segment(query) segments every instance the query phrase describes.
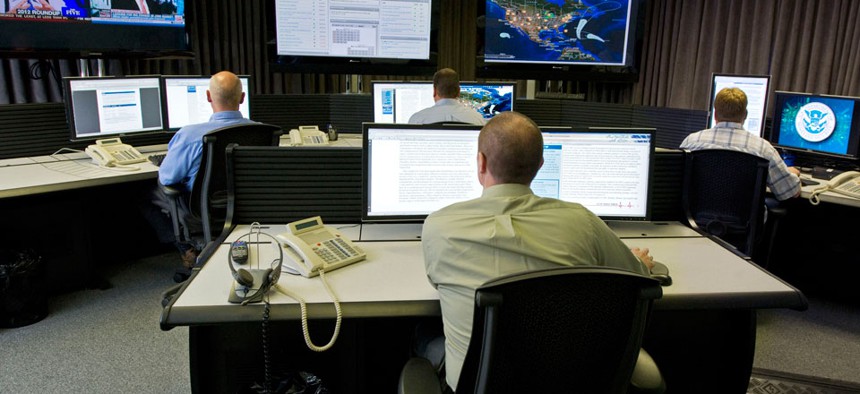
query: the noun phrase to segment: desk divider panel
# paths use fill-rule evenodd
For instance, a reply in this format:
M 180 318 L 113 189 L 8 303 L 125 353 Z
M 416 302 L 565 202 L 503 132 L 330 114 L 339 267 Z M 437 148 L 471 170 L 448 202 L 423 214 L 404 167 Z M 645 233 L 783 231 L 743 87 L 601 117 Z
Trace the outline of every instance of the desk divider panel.
M 233 179 L 232 196 L 233 210 L 227 224 L 270 223 L 287 223 L 319 214 L 325 223 L 359 223 L 361 217 L 362 149 L 339 147 L 264 147 L 238 146 L 228 149 L 227 163 L 228 179 Z
M 564 124 L 568 126 L 572 126 L 576 128 L 597 127 L 624 127 L 637 126 L 632 123 L 632 116 L 633 106 L 631 105 L 591 102 L 573 100 L 564 100 L 562 104 L 561 113 Z
M 651 199 L 652 221 L 684 221 L 685 217 L 682 208 L 682 199 L 684 164 L 684 156 L 683 151 L 675 150 L 661 150 L 656 152 L 654 166 L 652 173 L 653 178 Z
M 71 142 L 69 127 L 63 103 L 46 103 L 42 104 L 24 104 L 0 105 L 0 159 L 22 157 L 50 155 L 62 148 L 68 148 L 81 150 L 94 142 L 90 141 Z M 168 142 L 174 133 L 158 133 L 141 136 L 122 138 L 123 142 L 137 146 L 163 144 Z
M 654 107 L 636 106 L 633 110 L 632 124 L 639 127 L 652 127 L 657 129 L 656 147 L 672 149 L 677 149 L 683 140 L 690 134 L 701 130 L 707 128 L 708 116 L 707 111 Z

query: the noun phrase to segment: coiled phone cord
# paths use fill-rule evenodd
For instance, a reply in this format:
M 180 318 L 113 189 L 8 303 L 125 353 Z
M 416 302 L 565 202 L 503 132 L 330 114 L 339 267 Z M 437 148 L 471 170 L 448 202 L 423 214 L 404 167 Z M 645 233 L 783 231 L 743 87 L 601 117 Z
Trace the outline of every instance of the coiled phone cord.
M 325 277 L 325 271 L 321 268 L 318 273 L 325 288 L 332 299 L 336 312 L 336 323 L 334 331 L 330 340 L 326 345 L 320 346 L 315 345 L 312 341 L 309 334 L 308 325 L 307 309 L 305 300 L 301 297 L 277 284 L 275 284 L 275 289 L 283 294 L 296 300 L 299 302 L 301 311 L 301 323 L 305 342 L 309 349 L 316 352 L 322 352 L 331 348 L 334 344 L 339 334 L 342 320 L 342 313 L 339 301 L 329 285 Z

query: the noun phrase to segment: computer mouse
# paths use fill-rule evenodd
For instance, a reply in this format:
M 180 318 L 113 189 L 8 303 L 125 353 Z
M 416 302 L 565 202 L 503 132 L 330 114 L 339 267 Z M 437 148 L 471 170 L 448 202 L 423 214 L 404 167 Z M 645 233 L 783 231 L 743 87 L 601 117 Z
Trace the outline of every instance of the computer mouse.
M 669 273 L 669 269 L 665 264 L 655 261 L 654 262 L 654 267 L 651 268 L 650 273 L 651 278 L 657 279 L 662 286 L 670 286 L 672 283 L 672 279 Z

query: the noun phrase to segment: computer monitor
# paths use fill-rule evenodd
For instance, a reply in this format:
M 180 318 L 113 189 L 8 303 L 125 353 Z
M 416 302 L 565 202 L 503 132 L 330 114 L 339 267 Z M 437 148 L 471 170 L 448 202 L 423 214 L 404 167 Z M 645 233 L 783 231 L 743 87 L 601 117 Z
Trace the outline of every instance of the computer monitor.
M 712 78 L 709 112 L 710 114 L 708 128 L 713 127 L 716 123 L 714 108 L 714 101 L 717 93 L 724 88 L 728 88 L 735 87 L 741 89 L 746 94 L 748 101 L 747 109 L 748 115 L 746 120 L 743 125 L 744 129 L 755 135 L 762 137 L 765 123 L 765 115 L 769 85 L 770 76 L 766 75 L 747 75 L 723 74 L 713 73 Z
M 169 130 L 177 130 L 186 125 L 207 122 L 213 113 L 212 107 L 208 101 L 206 93 L 209 88 L 210 77 L 200 76 L 162 76 L 162 90 L 164 95 L 165 111 L 165 124 Z M 250 98 L 250 76 L 239 76 L 245 96 L 244 100 L 240 105 L 239 110 L 245 118 L 250 118 L 249 104 Z
M 72 141 L 81 140 L 90 140 L 142 133 L 150 133 L 164 131 L 163 124 L 160 85 L 159 76 L 141 76 L 139 77 L 122 77 L 64 78 L 64 87 L 65 101 Z
M 433 85 L 431 81 L 373 81 L 374 123 L 408 123 L 409 119 L 414 113 L 434 105 L 433 92 Z M 477 83 L 473 82 L 461 82 L 459 101 L 474 110 L 487 120 L 500 112 L 513 110 L 513 105 L 515 96 L 514 83 L 496 82 Z
M 363 221 L 421 221 L 432 212 L 451 204 L 479 197 L 482 190 L 477 178 L 476 151 L 480 127 L 469 125 L 408 125 L 365 123 L 363 137 Z M 604 219 L 627 220 L 647 220 L 651 217 L 649 200 L 654 147 L 654 129 L 603 129 L 591 131 L 542 131 L 544 138 L 544 165 L 530 186 L 537 195 L 580 203 Z
M 860 118 L 857 114 L 860 98 L 806 94 L 794 92 L 775 91 L 773 124 L 770 141 L 775 147 L 820 155 L 854 159 L 858 159 L 858 141 L 860 141 Z
M 544 146 L 544 164 L 531 185 L 532 190 L 539 196 L 550 197 L 581 204 L 604 220 L 651 220 L 650 201 L 655 144 L 653 128 L 601 128 L 593 127 L 588 130 L 551 132 L 543 130 Z

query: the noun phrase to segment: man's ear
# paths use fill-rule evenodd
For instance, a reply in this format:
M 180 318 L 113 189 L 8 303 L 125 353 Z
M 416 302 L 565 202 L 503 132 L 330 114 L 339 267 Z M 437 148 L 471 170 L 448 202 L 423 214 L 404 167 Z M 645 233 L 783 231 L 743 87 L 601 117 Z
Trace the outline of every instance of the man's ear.
M 211 93 L 209 90 L 206 91 L 207 100 L 210 104 L 212 102 Z
M 239 104 L 243 103 L 245 99 L 245 92 L 242 92 L 241 96 L 240 97 Z

